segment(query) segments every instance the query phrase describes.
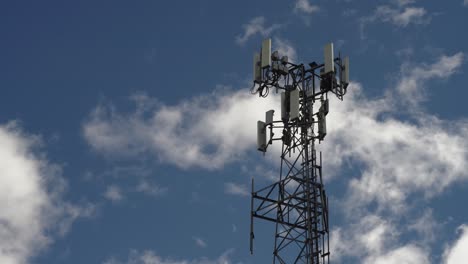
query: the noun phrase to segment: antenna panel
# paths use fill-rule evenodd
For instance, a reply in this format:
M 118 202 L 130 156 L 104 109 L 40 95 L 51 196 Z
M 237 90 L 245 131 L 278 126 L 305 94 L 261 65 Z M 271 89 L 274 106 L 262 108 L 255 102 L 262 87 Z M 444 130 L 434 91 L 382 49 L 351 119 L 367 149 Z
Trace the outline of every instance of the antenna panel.
M 320 111 L 324 113 L 324 115 L 327 115 L 329 111 L 329 101 L 330 100 L 326 99 L 322 101 L 322 104 L 319 110 Z
M 347 83 L 349 83 L 349 57 L 345 57 L 344 60 L 344 70 L 343 75 L 342 79 L 343 78 L 342 82 Z
M 266 133 L 266 127 L 265 122 L 259 121 L 257 123 L 257 148 L 259 151 L 266 152 L 266 142 L 267 138 Z
M 281 116 L 282 120 L 286 120 L 287 121 L 289 119 L 288 114 L 287 103 L 286 98 L 286 94 L 287 93 L 283 92 L 281 94 Z
M 319 111 L 318 116 L 318 129 L 319 139 L 322 140 L 323 140 L 327 133 L 326 126 L 326 119 L 325 114 L 321 111 Z
M 273 123 L 273 120 L 274 110 L 270 110 L 266 112 L 266 125 L 269 125 Z
M 299 117 L 299 90 L 297 89 L 290 91 L 290 118 L 291 120 L 298 119 Z
M 254 80 L 258 82 L 262 81 L 261 80 L 261 74 L 260 59 L 260 55 L 259 53 L 255 53 L 253 59 L 253 72 Z
M 334 72 L 334 58 L 333 43 L 328 43 L 330 44 L 325 45 L 324 50 L 324 62 L 325 66 L 324 73 Z
M 271 39 L 266 39 L 262 42 L 261 57 L 261 67 L 264 68 L 269 67 L 271 64 Z

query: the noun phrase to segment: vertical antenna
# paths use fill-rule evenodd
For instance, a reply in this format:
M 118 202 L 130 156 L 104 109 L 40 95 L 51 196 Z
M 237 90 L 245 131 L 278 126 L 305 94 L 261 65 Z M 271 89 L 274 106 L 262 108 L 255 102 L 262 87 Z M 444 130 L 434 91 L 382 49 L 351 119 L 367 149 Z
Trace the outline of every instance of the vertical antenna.
M 253 243 L 254 237 L 253 224 L 254 210 L 253 212 L 254 200 L 254 179 L 252 176 L 251 189 L 252 187 L 251 194 L 251 214 L 250 231 L 250 253 L 253 254 Z

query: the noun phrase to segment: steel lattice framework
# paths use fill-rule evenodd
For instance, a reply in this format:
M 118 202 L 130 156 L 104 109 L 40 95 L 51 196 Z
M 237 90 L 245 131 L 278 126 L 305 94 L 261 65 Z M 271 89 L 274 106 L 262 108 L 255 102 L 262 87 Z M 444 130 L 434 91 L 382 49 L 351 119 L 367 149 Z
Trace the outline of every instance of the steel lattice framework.
M 328 201 L 322 179 L 322 162 L 321 153 L 317 154 L 315 144 L 324 139 L 326 132 L 325 116 L 328 112 L 328 93 L 334 93 L 341 101 L 349 83 L 339 80 L 347 80 L 349 65 L 347 57 L 343 62 L 340 56 L 336 58 L 332 57 L 332 70 L 328 69 L 329 65 L 313 62 L 306 65 L 288 62 L 287 56 L 279 59 L 279 54 L 276 52 L 271 55 L 272 62 L 263 68 L 258 57 L 254 63 L 255 82 L 251 92 L 266 98 L 271 88 L 282 92 L 282 108 L 281 121 L 269 121 L 259 126 L 260 131 L 264 127 L 265 134 L 269 134 L 269 141 L 264 145 L 259 144 L 259 150 L 265 151 L 270 144 L 277 140 L 282 142 L 281 160 L 279 180 L 266 187 L 256 190 L 252 179 L 251 218 L 251 242 L 250 249 L 253 254 L 253 243 L 254 235 L 253 226 L 254 218 L 258 218 L 276 223 L 273 257 L 273 264 L 287 264 L 294 263 L 314 264 L 329 263 L 329 240 Z M 275 137 L 276 130 L 282 130 L 282 137 Z M 298 106 L 293 102 L 297 96 Z M 320 107 L 314 107 L 319 103 Z

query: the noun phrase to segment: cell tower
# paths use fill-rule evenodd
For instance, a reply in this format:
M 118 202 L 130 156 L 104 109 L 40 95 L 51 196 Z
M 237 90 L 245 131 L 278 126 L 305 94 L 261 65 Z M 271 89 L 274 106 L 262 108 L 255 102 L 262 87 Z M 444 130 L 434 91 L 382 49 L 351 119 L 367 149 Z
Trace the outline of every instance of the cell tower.
M 271 52 L 271 40 L 267 39 L 262 42 L 261 52 L 254 55 L 253 67 L 254 83 L 251 92 L 265 98 L 271 89 L 281 93 L 281 120 L 274 121 L 274 110 L 266 111 L 266 121 L 257 121 L 257 142 L 259 151 L 266 152 L 269 145 L 276 141 L 282 141 L 281 161 L 279 181 L 255 191 L 252 178 L 250 251 L 253 255 L 254 227 L 253 229 L 254 217 L 273 222 L 276 226 L 273 257 L 273 264 L 290 264 L 294 263 L 317 264 L 329 263 L 329 240 L 328 201 L 322 179 L 322 163 L 321 152 L 317 158 L 315 143 L 323 140 L 326 135 L 326 116 L 329 111 L 328 93 L 334 93 L 341 101 L 346 93 L 349 82 L 349 58 L 342 60 L 340 56 L 334 58 L 332 42 L 324 47 L 324 64 L 312 62 L 306 65 L 291 63 L 286 56 L 280 56 L 278 51 Z M 282 136 L 276 136 L 278 130 L 282 130 Z M 315 107 L 318 102 L 320 107 Z

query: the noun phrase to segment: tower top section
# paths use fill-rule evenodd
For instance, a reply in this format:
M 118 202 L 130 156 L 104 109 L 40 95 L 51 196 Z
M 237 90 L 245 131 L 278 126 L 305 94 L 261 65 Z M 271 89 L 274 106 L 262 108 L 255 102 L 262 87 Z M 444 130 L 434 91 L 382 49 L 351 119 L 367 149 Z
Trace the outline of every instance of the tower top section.
M 271 39 L 265 39 L 262 43 L 260 51 L 254 54 L 253 63 L 253 85 L 251 92 L 265 98 L 272 87 L 277 90 L 292 90 L 296 88 L 309 94 L 306 96 L 319 97 L 329 92 L 333 92 L 341 101 L 349 84 L 349 57 L 342 59 L 340 54 L 335 58 L 333 43 L 326 44 L 323 49 L 324 61 L 321 63 L 314 61 L 304 64 L 303 63 L 297 64 L 291 62 L 288 57 L 276 51 L 272 51 L 272 44 Z M 320 90 L 314 91 L 312 90 L 314 82 L 320 82 Z

